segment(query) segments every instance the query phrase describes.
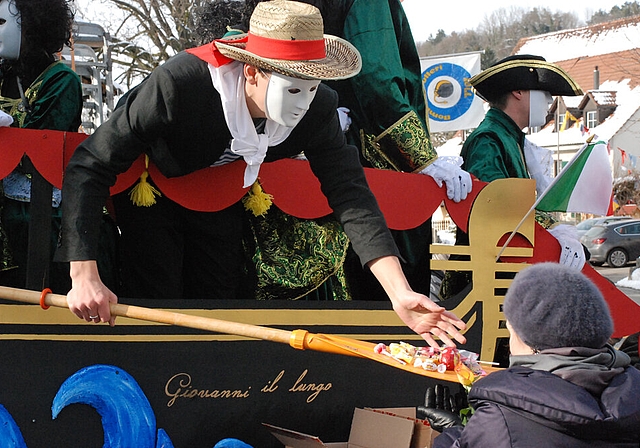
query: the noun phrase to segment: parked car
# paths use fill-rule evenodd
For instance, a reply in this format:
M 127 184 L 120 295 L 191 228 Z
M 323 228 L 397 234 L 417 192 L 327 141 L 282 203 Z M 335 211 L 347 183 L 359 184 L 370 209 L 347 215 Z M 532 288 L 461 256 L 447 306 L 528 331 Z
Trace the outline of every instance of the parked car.
M 601 265 L 606 262 L 610 267 L 624 267 L 628 262 L 636 259 L 640 254 L 640 219 L 635 219 L 615 222 L 591 227 L 581 239 L 581 243 L 588 249 L 591 254 L 590 262 L 595 265 Z
M 608 216 L 606 217 L 592 218 L 584 220 L 576 225 L 577 238 L 581 238 L 590 229 L 595 225 L 601 225 L 623 220 L 633 219 L 632 217 L 626 216 Z

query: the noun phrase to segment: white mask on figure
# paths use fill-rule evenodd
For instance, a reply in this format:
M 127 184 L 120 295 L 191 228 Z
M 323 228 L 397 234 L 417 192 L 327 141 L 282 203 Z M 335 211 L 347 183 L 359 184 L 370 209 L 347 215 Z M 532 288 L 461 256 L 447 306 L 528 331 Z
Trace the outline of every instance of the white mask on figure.
M 302 118 L 308 109 L 315 96 L 320 81 L 300 79 L 287 76 L 272 71 L 265 95 L 265 113 L 267 118 L 285 127 L 294 127 Z
M 537 90 L 531 90 L 530 93 L 529 116 L 529 127 L 535 127 L 544 126 L 546 122 L 546 118 L 549 108 L 553 101 L 553 99 L 549 92 Z
M 21 36 L 20 14 L 14 1 L 10 0 L 2 0 L 0 3 L 0 58 L 11 60 L 16 60 L 20 57 L 21 41 Z

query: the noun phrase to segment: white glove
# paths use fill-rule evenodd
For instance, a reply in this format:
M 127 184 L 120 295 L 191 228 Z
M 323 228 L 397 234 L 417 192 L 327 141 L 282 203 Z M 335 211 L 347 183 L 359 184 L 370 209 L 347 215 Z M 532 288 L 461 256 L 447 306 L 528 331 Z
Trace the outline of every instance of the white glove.
M 546 148 L 538 146 L 525 138 L 524 149 L 524 153 L 527 167 L 531 178 L 536 180 L 536 190 L 539 197 L 542 194 L 553 180 L 552 173 L 553 159 L 553 155 L 552 151 Z
M 349 128 L 352 122 L 352 121 L 348 114 L 349 114 L 350 110 L 344 107 L 340 107 L 337 109 L 341 128 L 343 132 L 346 132 Z
M 14 121 L 12 116 L 0 110 L 0 127 L 6 127 L 10 126 L 13 122 Z
M 558 241 L 561 247 L 561 251 L 559 263 L 580 271 L 583 267 L 586 261 L 585 253 L 582 245 L 578 239 L 575 227 L 568 225 L 557 225 L 548 230 Z
M 444 156 L 438 158 L 419 173 L 431 176 L 440 188 L 444 182 L 447 189 L 447 195 L 449 199 L 458 202 L 465 199 L 472 189 L 472 182 L 470 174 L 460 168 L 463 162 L 462 158 L 458 156 Z

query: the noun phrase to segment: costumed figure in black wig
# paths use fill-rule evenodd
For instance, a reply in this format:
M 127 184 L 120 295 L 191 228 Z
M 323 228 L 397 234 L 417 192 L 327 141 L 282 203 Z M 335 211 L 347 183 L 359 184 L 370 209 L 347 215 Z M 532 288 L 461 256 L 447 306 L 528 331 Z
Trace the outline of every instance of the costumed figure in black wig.
M 82 107 L 82 96 L 80 79 L 73 71 L 57 59 L 56 55 L 70 42 L 73 13 L 67 0 L 1 0 L 0 7 L 0 109 L 12 118 L 14 127 L 78 132 Z M 28 161 L 24 160 L 9 176 L 3 179 L 3 202 L 2 219 L 8 242 L 3 248 L 3 270 L 0 274 L 0 283 L 10 286 L 25 287 L 28 238 L 29 210 L 32 184 Z M 67 292 L 69 283 L 66 267 L 51 263 L 50 267 L 51 279 L 50 287 L 57 292 Z M 52 252 L 56 245 L 60 223 L 61 191 L 54 188 L 52 195 L 53 210 L 51 236 Z

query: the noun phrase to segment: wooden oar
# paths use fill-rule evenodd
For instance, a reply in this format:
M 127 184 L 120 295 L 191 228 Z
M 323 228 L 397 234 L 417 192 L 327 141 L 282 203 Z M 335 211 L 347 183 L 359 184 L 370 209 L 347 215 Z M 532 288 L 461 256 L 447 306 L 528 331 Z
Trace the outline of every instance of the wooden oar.
M 446 381 L 458 382 L 456 372 L 450 371 L 443 373 L 429 371 L 406 364 L 400 362 L 382 354 L 375 353 L 374 348 L 376 344 L 359 340 L 326 334 L 316 334 L 300 329 L 291 331 L 196 316 L 136 306 L 121 304 L 110 304 L 110 310 L 112 315 L 165 324 L 235 335 L 288 344 L 294 348 L 302 350 L 308 349 L 325 352 L 359 357 L 374 360 L 396 368 L 422 375 Z M 45 308 L 51 306 L 68 308 L 66 296 L 45 292 L 40 292 L 0 286 L 0 298 L 15 301 L 36 304 Z M 484 368 L 488 373 L 497 369 L 493 368 Z

